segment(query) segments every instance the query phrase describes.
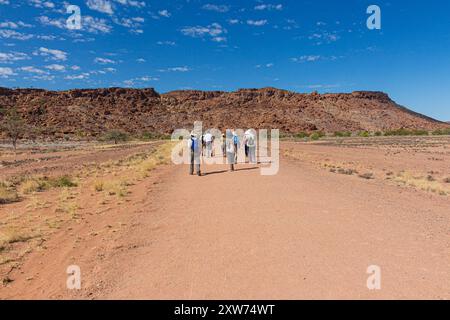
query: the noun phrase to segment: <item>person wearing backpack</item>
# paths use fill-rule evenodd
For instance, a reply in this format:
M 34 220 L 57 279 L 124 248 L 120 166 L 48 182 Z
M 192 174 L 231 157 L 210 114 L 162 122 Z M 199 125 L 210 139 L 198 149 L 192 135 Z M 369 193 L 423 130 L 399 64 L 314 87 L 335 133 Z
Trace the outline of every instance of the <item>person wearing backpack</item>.
M 237 163 L 238 155 L 238 153 L 240 145 L 239 137 L 234 130 L 232 133 L 232 139 L 235 149 L 235 163 Z
M 248 137 L 246 141 L 247 149 L 248 147 L 248 155 L 249 163 L 254 164 L 256 163 L 256 141 L 255 137 L 252 132 Z
M 236 158 L 237 150 L 233 133 L 229 130 L 227 130 L 225 146 L 227 157 L 227 161 L 230 165 L 230 171 L 234 171 L 235 169 Z
M 190 152 L 190 175 L 194 175 L 194 165 L 196 170 L 196 175 L 201 176 L 200 164 L 201 148 L 202 150 L 201 142 L 197 137 L 197 135 L 193 132 L 191 132 L 191 135 L 189 140 L 188 145 Z
M 206 148 L 206 157 L 209 158 L 212 156 L 213 146 L 213 135 L 209 132 L 204 135 L 205 146 Z

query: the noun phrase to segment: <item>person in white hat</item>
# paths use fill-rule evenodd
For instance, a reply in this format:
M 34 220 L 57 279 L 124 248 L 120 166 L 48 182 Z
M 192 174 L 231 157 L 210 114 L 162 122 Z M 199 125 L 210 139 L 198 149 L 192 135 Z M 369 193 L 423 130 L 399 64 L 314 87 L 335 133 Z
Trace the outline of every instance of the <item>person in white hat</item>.
M 230 166 L 230 171 L 235 171 L 237 148 L 234 139 L 233 132 L 229 130 L 227 130 L 226 135 L 226 147 L 227 161 Z
M 190 152 L 190 175 L 194 175 L 194 165 L 198 176 L 201 176 L 200 164 L 201 152 L 201 143 L 198 138 L 195 132 L 193 131 L 192 130 L 190 137 L 188 144 L 188 145 Z
M 244 139 L 245 148 L 246 154 L 247 159 L 248 157 L 249 163 L 255 164 L 256 162 L 256 139 L 254 130 L 250 129 L 245 132 Z

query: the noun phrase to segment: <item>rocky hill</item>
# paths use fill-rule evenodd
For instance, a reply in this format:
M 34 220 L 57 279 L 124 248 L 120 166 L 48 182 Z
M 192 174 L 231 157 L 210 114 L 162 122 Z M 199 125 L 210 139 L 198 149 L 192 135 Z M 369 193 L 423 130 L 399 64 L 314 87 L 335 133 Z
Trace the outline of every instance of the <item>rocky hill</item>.
M 164 94 L 160 94 L 153 89 L 129 89 L 119 88 L 71 90 L 67 91 L 50 91 L 38 89 L 14 89 L 0 88 L 0 107 L 7 109 L 15 105 L 21 115 L 30 126 L 39 129 L 40 134 L 51 135 L 75 134 L 95 136 L 111 129 L 120 129 L 136 135 L 144 132 L 163 133 L 170 133 L 177 128 L 191 128 L 194 121 L 204 121 L 204 128 L 217 128 L 222 130 L 226 128 L 277 128 L 284 132 L 291 133 L 320 130 L 327 132 L 342 131 L 380 131 L 404 128 L 411 129 L 436 129 L 450 126 L 446 123 L 437 121 L 396 104 L 387 94 L 379 92 L 355 92 L 347 94 L 301 94 L 273 88 L 253 89 L 244 89 L 233 92 L 175 91 Z

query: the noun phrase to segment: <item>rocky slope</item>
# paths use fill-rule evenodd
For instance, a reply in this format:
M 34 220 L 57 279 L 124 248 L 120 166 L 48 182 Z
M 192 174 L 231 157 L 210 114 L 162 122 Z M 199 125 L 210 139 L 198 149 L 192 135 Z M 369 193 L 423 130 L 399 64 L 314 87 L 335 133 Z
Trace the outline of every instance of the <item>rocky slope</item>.
M 159 94 L 153 89 L 129 89 L 119 88 L 74 90 L 66 91 L 49 91 L 37 89 L 14 89 L 0 88 L 0 107 L 6 109 L 12 106 L 16 106 L 24 119 L 31 127 L 38 128 L 41 134 L 52 135 L 75 134 L 96 136 L 110 129 L 119 129 L 135 134 L 145 132 L 170 133 L 177 128 L 191 128 L 194 121 L 204 121 L 204 127 L 221 129 L 230 128 L 277 128 L 284 132 L 290 133 L 319 130 L 328 132 L 341 131 L 382 131 L 402 128 L 431 130 L 450 126 L 446 123 L 437 121 L 398 105 L 382 92 L 355 92 L 348 94 L 301 94 L 272 88 L 254 89 L 244 89 L 232 92 L 175 91 L 165 94 Z

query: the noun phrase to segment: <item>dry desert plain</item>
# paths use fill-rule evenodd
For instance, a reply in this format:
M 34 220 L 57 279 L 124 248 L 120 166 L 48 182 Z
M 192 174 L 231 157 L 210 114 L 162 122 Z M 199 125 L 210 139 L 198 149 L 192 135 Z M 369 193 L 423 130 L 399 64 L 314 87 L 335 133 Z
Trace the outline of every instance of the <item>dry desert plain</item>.
M 357 299 L 450 299 L 450 137 L 372 137 L 326 139 L 316 142 L 289 140 L 281 142 L 279 174 L 272 176 L 262 176 L 257 165 L 239 164 L 237 172 L 229 173 L 225 165 L 203 166 L 203 177 L 189 176 L 187 166 L 174 166 L 170 160 L 171 143 L 161 141 L 115 145 L 92 143 L 72 143 L 22 146 L 16 156 L 9 148 L 1 147 L 0 164 L 1 195 L 0 218 L 0 299 Z M 70 265 L 80 266 L 82 290 L 67 290 L 67 269 Z M 381 267 L 381 290 L 368 290 L 366 269 L 372 265 Z

